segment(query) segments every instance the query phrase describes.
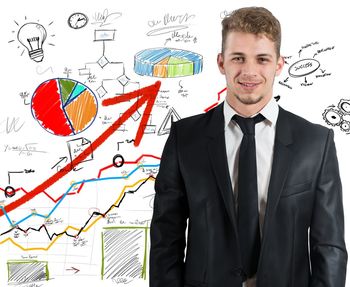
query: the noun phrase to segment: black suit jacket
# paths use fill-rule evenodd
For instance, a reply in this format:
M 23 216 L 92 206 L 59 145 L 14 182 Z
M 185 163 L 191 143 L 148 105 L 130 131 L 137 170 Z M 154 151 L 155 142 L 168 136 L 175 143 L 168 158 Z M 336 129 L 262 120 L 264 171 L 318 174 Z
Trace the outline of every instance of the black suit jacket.
M 173 123 L 170 134 L 163 151 L 160 168 L 155 184 L 154 212 L 151 224 L 150 276 L 150 287 L 242 287 L 240 255 L 232 189 L 227 162 L 224 133 L 223 103 L 218 106 L 204 114 L 194 116 Z M 257 274 L 257 287 L 304 287 L 308 286 L 339 287 L 345 286 L 347 255 L 344 239 L 344 223 L 341 184 L 332 130 L 309 122 L 279 107 L 279 115 L 277 120 L 273 160 L 262 239 L 262 245 Z M 187 218 L 188 220 L 188 234 L 186 239 Z

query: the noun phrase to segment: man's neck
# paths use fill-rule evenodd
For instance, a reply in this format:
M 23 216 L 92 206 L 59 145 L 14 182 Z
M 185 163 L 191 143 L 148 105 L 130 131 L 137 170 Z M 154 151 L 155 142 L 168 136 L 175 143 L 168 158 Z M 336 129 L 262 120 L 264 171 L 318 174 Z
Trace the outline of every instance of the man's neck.
M 237 100 L 238 99 L 233 99 L 229 97 L 227 99 L 228 104 L 240 115 L 244 117 L 251 117 L 251 116 L 259 113 L 267 104 L 267 103 L 272 99 L 267 97 L 265 100 L 265 98 L 259 101 L 258 103 L 254 104 L 244 104 Z

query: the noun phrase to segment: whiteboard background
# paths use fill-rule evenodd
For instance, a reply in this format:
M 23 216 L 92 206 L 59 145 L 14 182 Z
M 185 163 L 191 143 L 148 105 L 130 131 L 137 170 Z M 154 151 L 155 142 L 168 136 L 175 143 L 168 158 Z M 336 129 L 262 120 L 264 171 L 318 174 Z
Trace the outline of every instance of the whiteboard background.
M 10 1 L 0 10 L 2 68 L 0 72 L 2 86 L 0 112 L 0 188 L 8 186 L 8 172 L 34 168 L 35 173 L 11 176 L 11 184 L 30 190 L 54 173 L 51 167 L 62 156 L 67 154 L 67 141 L 76 137 L 58 137 L 50 134 L 40 127 L 31 114 L 30 105 L 24 105 L 20 92 L 29 92 L 28 102 L 35 89 L 43 82 L 52 78 L 65 78 L 64 68 L 72 69 L 69 77 L 82 82 L 87 79 L 79 75 L 78 70 L 88 63 L 96 61 L 102 56 L 102 43 L 93 41 L 94 29 L 115 29 L 115 41 L 105 42 L 105 55 L 110 61 L 123 62 L 127 76 L 142 87 L 153 84 L 158 78 L 139 76 L 133 71 L 134 55 L 144 49 L 164 46 L 169 34 L 151 37 L 146 35 L 151 29 L 150 20 L 163 20 L 164 15 L 193 15 L 187 23 L 188 29 L 179 31 L 180 34 L 188 32 L 197 38 L 197 42 L 168 42 L 165 46 L 197 52 L 203 56 L 203 73 L 189 77 L 161 79 L 161 89 L 169 107 L 173 107 L 182 118 L 202 112 L 209 106 L 217 102 L 218 92 L 225 87 L 224 77 L 217 70 L 216 57 L 221 45 L 221 17 L 224 13 L 243 6 L 265 6 L 280 20 L 282 27 L 282 41 L 281 54 L 288 57 L 287 62 L 293 63 L 299 59 L 298 53 L 302 46 L 316 42 L 320 43 L 302 50 L 301 58 L 310 58 L 317 49 L 335 46 L 333 50 L 317 55 L 321 66 L 331 76 L 315 79 L 315 73 L 307 77 L 308 82 L 313 82 L 312 86 L 300 86 L 305 78 L 289 78 L 288 83 L 293 89 L 277 84 L 288 77 L 287 65 L 275 82 L 275 96 L 280 95 L 279 105 L 315 123 L 330 127 L 321 115 L 328 106 L 338 104 L 341 99 L 350 99 L 348 89 L 349 49 L 347 22 L 348 14 L 344 1 L 321 2 L 317 1 L 225 1 L 221 0 L 204 3 L 192 1 L 111 1 L 102 0 L 94 2 L 78 1 Z M 93 164 L 87 162 L 81 172 L 67 174 L 67 179 L 54 185 L 56 189 L 67 188 L 67 182 L 95 177 L 99 168 L 110 164 L 113 156 L 119 152 L 127 160 L 136 160 L 141 154 L 150 154 L 160 157 L 167 136 L 145 135 L 139 147 L 124 143 L 118 150 L 116 142 L 134 138 L 138 123 L 130 120 L 126 123 L 128 131 L 116 133 L 103 144 L 94 155 Z M 108 280 L 101 281 L 101 240 L 102 227 L 110 226 L 105 221 L 94 227 L 94 236 L 90 237 L 89 246 L 76 250 L 76 254 L 92 254 L 88 261 L 94 263 L 90 267 L 77 265 L 82 271 L 74 275 L 61 270 L 61 265 L 49 264 L 51 281 L 37 283 L 47 286 L 58 286 L 67 282 L 71 284 L 84 282 L 113 287 L 115 282 Z M 47 28 L 48 37 L 44 46 L 45 59 L 40 63 L 32 62 L 16 40 L 17 25 L 15 21 L 21 25 L 29 21 L 39 22 Z M 343 188 L 343 196 L 346 221 L 346 241 L 349 242 L 349 175 L 349 136 L 336 126 L 334 130 Z M 7 260 L 20 259 L 30 254 L 41 260 L 48 260 L 50 253 L 58 252 L 71 243 L 63 240 L 62 247 L 55 247 L 46 252 L 24 252 L 8 242 L 0 245 L 0 286 L 7 286 Z M 98 117 L 106 115 L 115 117 L 128 108 L 127 104 L 111 107 L 100 106 L 102 99 L 97 96 L 99 107 L 98 115 L 91 127 L 78 135 L 93 141 L 107 126 Z M 99 69 L 96 65 L 92 68 L 100 76 L 95 83 L 86 83 L 95 93 L 101 79 L 114 78 L 121 74 L 120 65 Z M 86 27 L 75 31 L 67 26 L 67 18 L 74 12 L 82 12 L 88 15 L 90 21 Z M 96 13 L 103 13 L 107 8 L 109 13 L 119 12 L 123 15 L 104 28 L 91 24 Z M 37 143 L 38 149 L 47 151 L 29 156 L 5 150 L 7 145 L 23 145 L 27 143 Z M 156 104 L 152 111 L 152 122 L 158 129 L 169 109 Z M 23 126 L 18 132 L 5 133 L 5 120 L 18 117 Z M 135 218 L 150 219 L 150 209 L 142 215 L 143 206 L 135 204 L 134 209 L 139 211 Z M 130 281 L 129 286 L 148 286 L 148 273 L 146 278 Z M 114 97 L 115 91 L 113 85 L 104 98 Z M 80 260 L 70 256 L 67 268 Z M 179 94 L 180 80 L 187 95 Z M 6 222 L 1 217 L 0 222 L 1 232 Z M 81 208 L 88 207 L 81 201 Z M 147 192 L 152 192 L 150 183 Z M 0 193 L 0 201 L 5 196 Z M 156 159 L 151 163 L 160 163 Z M 126 217 L 132 214 L 125 212 Z

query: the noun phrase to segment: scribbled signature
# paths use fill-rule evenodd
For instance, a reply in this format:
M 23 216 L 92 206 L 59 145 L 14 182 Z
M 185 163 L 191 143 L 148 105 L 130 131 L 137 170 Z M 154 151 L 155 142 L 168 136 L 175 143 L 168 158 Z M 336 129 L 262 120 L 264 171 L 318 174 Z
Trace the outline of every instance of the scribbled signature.
M 102 13 L 97 11 L 93 17 L 93 19 L 96 21 L 91 23 L 94 24 L 96 24 L 100 26 L 101 27 L 112 24 L 114 21 L 122 16 L 122 13 L 118 12 L 109 13 L 108 9 L 104 9 L 104 10 Z

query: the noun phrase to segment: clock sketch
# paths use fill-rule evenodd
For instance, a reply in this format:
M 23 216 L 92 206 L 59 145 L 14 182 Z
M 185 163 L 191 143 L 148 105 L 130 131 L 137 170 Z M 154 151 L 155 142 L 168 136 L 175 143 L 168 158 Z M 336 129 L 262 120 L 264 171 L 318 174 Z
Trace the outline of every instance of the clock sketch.
M 68 20 L 68 24 L 71 28 L 75 29 L 79 29 L 84 27 L 86 26 L 88 22 L 88 18 L 85 14 L 78 12 L 77 13 L 73 13 L 73 14 L 69 16 Z

